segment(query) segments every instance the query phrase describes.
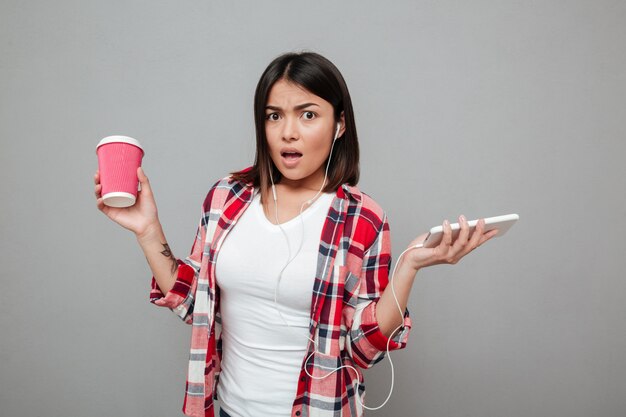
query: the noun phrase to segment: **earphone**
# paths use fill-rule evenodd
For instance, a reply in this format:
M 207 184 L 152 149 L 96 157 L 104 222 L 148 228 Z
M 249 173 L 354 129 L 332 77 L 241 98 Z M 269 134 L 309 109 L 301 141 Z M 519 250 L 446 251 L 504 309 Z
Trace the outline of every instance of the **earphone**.
M 304 239 L 304 221 L 302 217 L 302 213 L 305 205 L 313 203 L 322 191 L 326 184 L 328 171 L 335 143 L 337 139 L 341 124 L 337 123 L 335 134 L 326 166 L 324 179 L 321 187 L 314 197 L 304 202 L 301 207 L 298 217 L 300 218 L 302 234 L 299 247 L 295 255 L 291 256 L 291 247 L 288 236 L 279 223 L 276 188 L 273 180 L 271 164 L 269 169 L 272 186 L 272 193 L 274 202 L 275 220 L 286 241 L 288 250 L 288 257 L 287 262 L 282 268 L 279 273 L 274 293 L 274 303 L 277 311 L 281 319 L 288 328 L 293 332 L 290 325 L 285 319 L 280 311 L 278 304 L 278 291 L 283 272 L 288 266 L 297 256 L 300 252 Z M 361 401 L 359 395 L 356 395 L 356 401 L 364 408 L 368 410 L 377 410 L 383 407 L 389 400 L 393 391 L 394 381 L 394 369 L 389 350 L 389 344 L 391 340 L 391 335 L 395 334 L 398 330 L 404 327 L 404 313 L 401 308 L 394 289 L 393 280 L 399 261 L 406 252 L 412 249 L 422 247 L 419 244 L 408 248 L 400 254 L 389 280 L 391 287 L 392 293 L 400 314 L 402 324 L 393 331 L 388 339 L 386 349 L 391 368 L 391 382 L 389 394 L 382 404 L 373 408 L 365 406 Z M 315 376 L 309 373 L 307 366 L 311 358 L 317 351 L 318 345 L 316 341 L 307 335 L 306 338 L 314 344 L 315 348 L 307 357 L 304 365 L 304 369 L 308 376 L 313 379 L 324 379 L 343 368 L 352 369 L 356 375 L 359 375 L 358 369 L 350 365 L 343 365 L 336 368 L 326 367 L 318 365 L 319 368 L 329 370 L 328 374 L 321 376 Z M 358 392 L 360 383 L 357 378 L 357 383 L 356 392 Z

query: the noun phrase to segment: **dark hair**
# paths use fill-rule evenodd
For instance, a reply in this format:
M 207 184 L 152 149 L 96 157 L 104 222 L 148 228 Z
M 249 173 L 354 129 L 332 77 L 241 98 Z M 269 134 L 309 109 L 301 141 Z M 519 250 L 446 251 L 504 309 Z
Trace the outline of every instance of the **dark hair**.
M 279 56 L 270 63 L 262 75 L 257 85 L 254 101 L 254 113 L 256 132 L 256 152 L 254 165 L 247 169 L 232 173 L 233 178 L 261 188 L 263 197 L 271 185 L 269 172 L 271 168 L 274 180 L 277 184 L 282 176 L 271 159 L 265 131 L 267 101 L 271 89 L 276 82 L 283 79 L 296 84 L 327 101 L 333 106 L 335 121 L 339 122 L 341 113 L 344 112 L 345 130 L 342 136 L 335 143 L 329 168 L 327 184 L 323 192 L 334 192 L 343 182 L 353 186 L 359 182 L 359 148 L 353 109 L 347 85 L 341 74 L 332 62 L 317 53 L 309 52 L 300 53 L 287 53 Z

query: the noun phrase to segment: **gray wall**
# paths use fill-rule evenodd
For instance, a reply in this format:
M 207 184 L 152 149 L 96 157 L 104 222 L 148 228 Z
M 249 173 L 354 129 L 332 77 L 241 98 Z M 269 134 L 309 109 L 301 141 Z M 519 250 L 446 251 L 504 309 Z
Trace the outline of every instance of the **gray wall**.
M 392 402 L 368 416 L 471 417 L 529 416 L 614 417 L 626 415 L 625 255 L 626 209 L 625 183 L 626 5 L 619 1 L 470 2 L 432 1 L 363 2 L 55 1 L 1 1 L 0 6 L 0 192 L 2 196 L 0 264 L 0 413 L 3 417 L 60 416 L 177 416 L 182 404 L 190 329 L 171 314 L 147 303 L 150 271 L 132 234 L 111 222 L 95 208 L 92 177 L 97 167 L 94 147 L 102 136 L 122 133 L 139 138 L 148 150 L 143 164 L 152 184 L 167 237 L 177 256 L 186 256 L 192 244 L 199 208 L 208 186 L 228 172 L 248 165 L 254 157 L 252 99 L 257 78 L 273 57 L 285 51 L 307 49 L 323 53 L 342 70 L 353 95 L 362 149 L 362 189 L 377 199 L 390 215 L 394 254 L 398 255 L 411 239 L 446 218 L 488 216 L 517 211 L 522 218 L 507 236 L 488 243 L 456 266 L 438 266 L 420 272 L 409 301 L 414 323 L 409 348 L 394 354 L 397 370 Z M 366 373 L 369 406 L 378 405 L 387 395 L 390 373 L 385 361 Z

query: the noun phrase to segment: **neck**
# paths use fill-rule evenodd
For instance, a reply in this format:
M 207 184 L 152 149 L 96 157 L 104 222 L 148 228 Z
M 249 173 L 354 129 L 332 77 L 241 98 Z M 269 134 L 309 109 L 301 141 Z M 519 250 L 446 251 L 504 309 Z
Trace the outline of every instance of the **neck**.
M 294 193 L 305 193 L 311 191 L 318 192 L 324 185 L 325 173 L 323 169 L 321 169 L 313 175 L 305 179 L 297 180 L 291 180 L 285 177 L 281 178 L 280 182 L 275 185 L 281 188 L 287 190 Z

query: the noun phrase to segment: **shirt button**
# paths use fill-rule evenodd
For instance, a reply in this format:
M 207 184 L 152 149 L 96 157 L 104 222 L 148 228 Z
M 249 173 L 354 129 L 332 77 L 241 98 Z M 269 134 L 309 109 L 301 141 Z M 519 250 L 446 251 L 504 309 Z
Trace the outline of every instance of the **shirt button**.
M 302 382 L 306 381 L 305 380 L 305 377 L 301 377 L 300 380 Z
M 301 412 L 300 411 L 296 411 L 295 415 L 296 413 L 296 416 L 300 416 L 301 414 Z

